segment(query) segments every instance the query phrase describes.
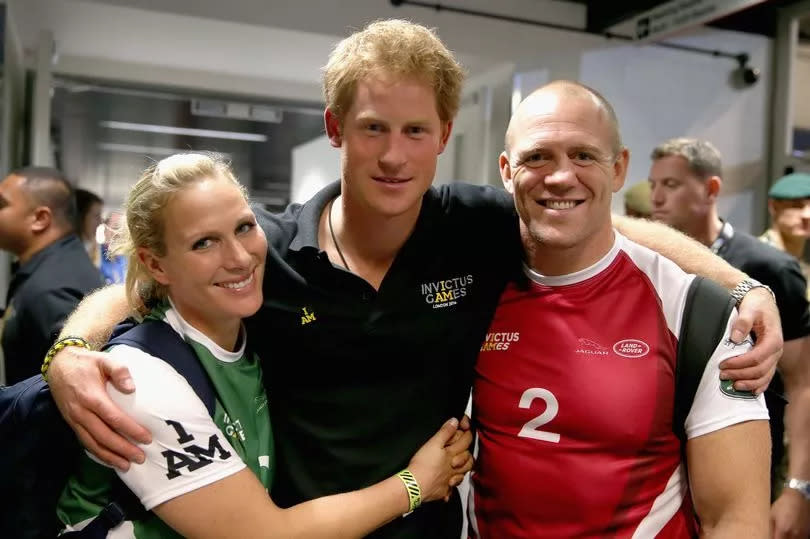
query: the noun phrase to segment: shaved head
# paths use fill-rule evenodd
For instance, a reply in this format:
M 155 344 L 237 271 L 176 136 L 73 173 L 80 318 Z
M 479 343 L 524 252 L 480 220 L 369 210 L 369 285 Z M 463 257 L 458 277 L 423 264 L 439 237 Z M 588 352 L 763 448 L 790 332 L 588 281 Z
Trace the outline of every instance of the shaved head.
M 21 186 L 28 194 L 35 205 L 50 207 L 55 225 L 66 230 L 73 230 L 76 217 L 76 202 L 72 185 L 62 172 L 56 169 L 47 167 L 31 167 L 16 169 L 11 174 L 22 178 Z
M 622 150 L 622 145 L 617 116 L 611 104 L 598 91 L 574 81 L 560 80 L 549 83 L 534 91 L 522 101 L 510 119 L 505 138 L 505 148 L 508 155 L 514 143 L 514 135 L 519 126 L 539 110 L 547 110 L 556 103 L 562 100 L 579 99 L 591 101 L 602 113 L 604 118 L 608 123 L 611 134 L 610 146 L 615 157 Z
M 593 264 L 608 252 L 613 244 L 610 208 L 612 195 L 624 185 L 629 157 L 629 151 L 621 145 L 615 114 L 609 103 L 596 91 L 575 82 L 559 81 L 545 86 L 530 94 L 519 106 L 510 120 L 506 140 L 506 149 L 499 157 L 499 165 L 504 186 L 513 196 L 520 221 L 521 238 L 531 267 L 547 275 L 562 275 L 583 269 Z

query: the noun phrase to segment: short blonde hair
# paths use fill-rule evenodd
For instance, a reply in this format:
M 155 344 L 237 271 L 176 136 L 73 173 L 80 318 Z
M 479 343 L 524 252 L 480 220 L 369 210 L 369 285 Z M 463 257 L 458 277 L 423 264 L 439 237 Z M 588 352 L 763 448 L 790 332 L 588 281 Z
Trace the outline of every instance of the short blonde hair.
M 326 105 L 342 122 L 354 99 L 357 83 L 368 76 L 381 75 L 391 75 L 399 77 L 416 78 L 430 84 L 434 91 L 439 118 L 444 122 L 452 121 L 459 109 L 461 90 L 465 75 L 464 70 L 451 53 L 432 30 L 410 21 L 393 19 L 374 22 L 362 30 L 344 39 L 334 48 L 323 71 L 323 89 Z
M 244 188 L 236 179 L 228 163 L 217 154 L 183 153 L 167 157 L 144 171 L 141 177 L 131 189 L 124 205 L 124 222 L 114 232 L 111 254 L 127 256 L 128 263 L 125 287 L 128 303 L 134 315 L 139 318 L 148 313 L 157 301 L 164 299 L 167 293 L 166 287 L 155 281 L 137 255 L 137 249 L 141 247 L 149 249 L 157 256 L 164 256 L 166 252 L 164 222 L 164 209 L 176 193 L 200 181 L 213 178 L 231 182 L 239 187 L 247 201 L 247 194 Z

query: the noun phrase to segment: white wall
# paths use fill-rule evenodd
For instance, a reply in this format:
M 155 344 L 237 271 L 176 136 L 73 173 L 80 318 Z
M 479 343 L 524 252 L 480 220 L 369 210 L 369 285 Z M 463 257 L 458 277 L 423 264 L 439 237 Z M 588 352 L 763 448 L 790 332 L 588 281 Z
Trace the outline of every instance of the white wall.
M 513 92 L 511 100 L 511 110 L 515 110 L 522 100 L 524 99 L 536 89 L 550 82 L 550 73 L 548 69 L 539 69 L 530 71 L 522 71 L 515 74 L 513 80 Z
M 798 47 L 794 65 L 793 91 L 794 101 L 793 106 L 794 126 L 810 129 L 810 45 L 804 45 Z
M 449 174 L 452 179 L 483 185 L 489 184 L 500 185 L 498 166 L 498 156 L 503 148 L 503 141 L 510 114 L 510 106 L 515 66 L 511 63 L 504 63 L 469 79 L 466 84 L 460 109 L 455 119 L 450 141 L 443 157 L 446 161 L 440 165 L 437 175 L 438 183 L 445 183 L 444 174 Z
M 291 203 L 304 203 L 322 188 L 338 179 L 340 174 L 340 150 L 331 146 L 331 145 L 326 134 L 295 147 L 292 152 Z
M 719 210 L 742 230 L 760 232 L 765 224 L 765 194 L 767 181 L 768 127 L 770 90 L 771 40 L 764 37 L 727 31 L 705 29 L 677 39 L 680 43 L 732 52 L 748 52 L 752 64 L 764 73 L 757 85 L 742 89 L 734 88 L 729 80 L 737 62 L 710 56 L 652 46 L 614 46 L 588 50 L 579 57 L 580 81 L 597 89 L 613 104 L 619 119 L 624 143 L 632 151 L 627 186 L 647 179 L 650 153 L 657 144 L 671 137 L 692 136 L 711 141 L 723 154 L 724 184 Z M 623 204 L 620 194 L 614 197 L 613 208 L 620 213 Z

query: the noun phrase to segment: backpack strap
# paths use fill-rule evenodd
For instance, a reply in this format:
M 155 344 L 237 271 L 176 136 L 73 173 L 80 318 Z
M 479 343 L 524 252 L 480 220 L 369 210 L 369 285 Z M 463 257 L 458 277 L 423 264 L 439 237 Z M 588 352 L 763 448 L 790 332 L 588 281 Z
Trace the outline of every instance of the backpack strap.
M 676 390 L 673 417 L 673 430 L 684 445 L 686 441 L 685 423 L 707 363 L 716 348 L 723 338 L 729 318 L 735 303 L 726 289 L 710 280 L 697 276 L 688 289 L 678 343 L 675 377 Z
M 121 344 L 131 346 L 161 359 L 170 365 L 185 378 L 205 405 L 209 413 L 213 418 L 216 401 L 216 394 L 211 381 L 193 349 L 168 323 L 155 320 L 146 320 L 113 337 L 103 348 L 105 350 L 112 346 Z
M 106 539 L 110 530 L 118 526 L 126 519 L 126 515 L 119 504 L 111 502 L 104 507 L 100 513 L 83 528 L 80 530 L 62 533 L 58 539 Z
M 166 362 L 184 377 L 202 401 L 211 416 L 215 413 L 216 395 L 213 385 L 192 347 L 167 323 L 156 320 L 148 320 L 138 324 L 128 321 L 118 325 L 114 331 L 113 336 L 103 348 L 104 351 L 115 345 L 127 345 L 143 351 Z M 126 519 L 133 520 L 141 519 L 148 513 L 135 494 L 117 477 L 112 486 L 112 500 L 93 521 L 80 531 L 63 534 L 63 537 L 74 539 L 93 539 L 106 537 L 109 530 L 117 526 Z

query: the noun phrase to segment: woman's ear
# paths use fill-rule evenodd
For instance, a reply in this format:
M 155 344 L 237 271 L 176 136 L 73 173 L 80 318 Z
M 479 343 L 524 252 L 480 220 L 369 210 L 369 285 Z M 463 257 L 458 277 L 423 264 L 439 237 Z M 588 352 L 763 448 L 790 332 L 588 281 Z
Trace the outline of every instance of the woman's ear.
M 160 284 L 166 286 L 170 284 L 169 278 L 162 266 L 161 258 L 154 254 L 153 250 L 143 247 L 138 247 L 136 253 L 139 260 L 151 277 Z

